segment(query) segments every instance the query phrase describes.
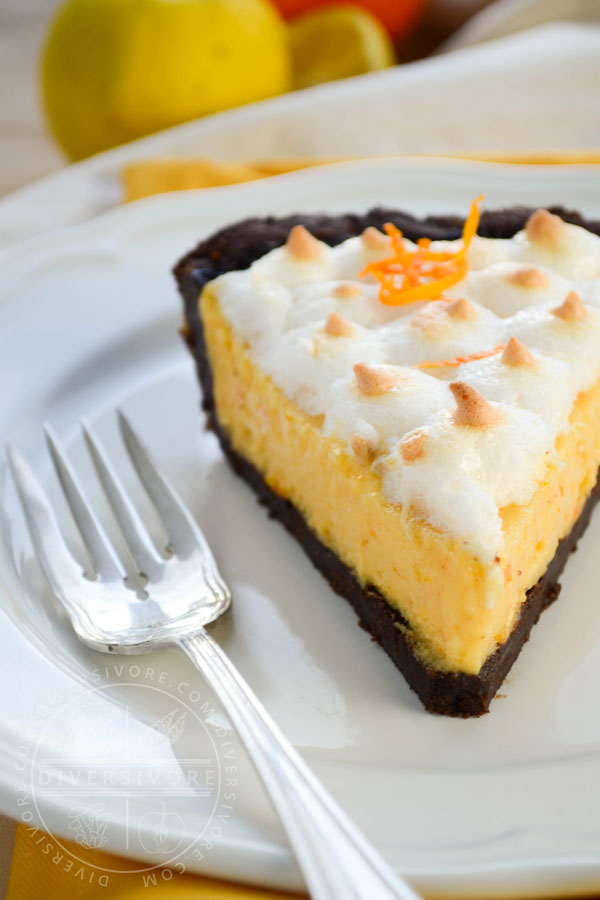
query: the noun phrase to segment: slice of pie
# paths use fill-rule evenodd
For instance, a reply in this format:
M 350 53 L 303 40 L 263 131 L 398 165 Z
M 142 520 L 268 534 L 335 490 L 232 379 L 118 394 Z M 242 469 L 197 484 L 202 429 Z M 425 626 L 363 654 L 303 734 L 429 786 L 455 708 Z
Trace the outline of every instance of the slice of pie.
M 466 222 L 450 216 L 419 220 L 401 212 L 377 209 L 366 214 L 253 219 L 228 227 L 203 242 L 176 265 L 175 273 L 186 304 L 184 333 L 197 364 L 208 420 L 231 464 L 300 543 L 334 589 L 352 602 L 362 624 L 381 644 L 430 711 L 463 717 L 484 713 L 541 612 L 559 594 L 557 580 L 598 499 L 597 474 L 600 463 L 600 226 L 566 210 L 513 209 L 479 214 L 475 203 Z

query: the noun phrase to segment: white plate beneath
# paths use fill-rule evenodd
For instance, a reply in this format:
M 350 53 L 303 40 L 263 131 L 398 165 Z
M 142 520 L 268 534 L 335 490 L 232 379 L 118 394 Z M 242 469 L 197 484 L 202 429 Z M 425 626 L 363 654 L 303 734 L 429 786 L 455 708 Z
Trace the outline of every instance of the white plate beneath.
M 79 463 L 87 466 L 75 422 L 84 414 L 116 453 L 118 445 L 112 409 L 123 407 L 183 492 L 208 535 L 235 597 L 232 615 L 215 627 L 219 640 L 292 741 L 395 867 L 425 893 L 454 897 L 545 896 L 592 892 L 600 886 L 600 608 L 597 603 L 599 520 L 597 515 L 565 574 L 560 602 L 545 613 L 487 716 L 477 720 L 453 720 L 427 715 L 386 656 L 361 632 L 348 605 L 332 593 L 295 544 L 257 505 L 249 490 L 227 469 L 214 438 L 201 431 L 194 369 L 177 335 L 179 303 L 169 268 L 198 238 L 224 223 L 250 214 L 318 210 L 362 210 L 373 204 L 397 205 L 417 213 L 467 210 L 471 198 L 484 191 L 488 206 L 563 203 L 600 216 L 600 186 L 594 170 L 421 161 L 347 163 L 238 187 L 153 198 L 110 213 L 86 225 L 26 241 L 0 256 L 0 369 L 4 386 L 0 417 L 3 436 L 20 447 L 57 497 L 41 435 L 41 421 L 50 420 Z M 136 659 L 96 654 L 80 645 L 55 607 L 33 559 L 16 499 L 2 466 L 2 522 L 0 666 L 4 695 L 0 719 L 0 807 L 6 814 L 38 822 L 58 837 L 82 838 L 90 808 L 102 825 L 93 838 L 98 846 L 154 864 L 180 857 L 188 870 L 297 889 L 301 883 L 279 827 L 248 764 L 215 705 L 191 665 L 173 651 Z M 217 781 L 204 789 L 185 787 L 182 772 L 215 764 Z M 206 826 L 211 813 L 210 827 L 222 832 L 213 849 L 185 848 Z M 225 814 L 225 778 L 236 797 Z M 163 768 L 152 781 L 158 757 Z

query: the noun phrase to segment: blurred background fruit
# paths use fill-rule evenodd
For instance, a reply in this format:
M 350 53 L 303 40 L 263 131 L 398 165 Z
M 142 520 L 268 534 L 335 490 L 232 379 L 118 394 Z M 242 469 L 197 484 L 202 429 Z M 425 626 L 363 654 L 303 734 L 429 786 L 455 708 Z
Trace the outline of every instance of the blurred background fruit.
M 358 5 L 366 9 L 379 19 L 394 40 L 399 40 L 410 31 L 417 21 L 426 5 L 428 0 L 357 0 Z M 285 17 L 289 19 L 300 14 L 333 5 L 340 0 L 275 0 L 276 5 Z
M 41 58 L 41 82 L 45 109 L 53 134 L 71 159 L 76 160 L 125 142 L 199 116 L 282 93 L 290 87 L 290 63 L 287 31 L 271 0 L 65 0 L 49 26 Z
M 290 47 L 292 59 L 293 85 L 297 88 L 304 88 L 328 81 L 362 74 L 391 66 L 395 61 L 394 50 L 390 37 L 379 20 L 362 7 L 352 4 L 338 4 L 298 16 L 290 21 Z

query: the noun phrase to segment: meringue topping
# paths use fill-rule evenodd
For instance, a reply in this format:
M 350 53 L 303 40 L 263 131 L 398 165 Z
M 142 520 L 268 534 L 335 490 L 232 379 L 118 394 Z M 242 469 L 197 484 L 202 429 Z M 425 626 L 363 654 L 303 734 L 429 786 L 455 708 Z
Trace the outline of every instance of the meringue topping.
M 565 224 L 561 218 L 551 213 L 545 209 L 539 209 L 531 215 L 526 224 L 525 228 L 525 232 L 530 241 L 535 244 L 543 245 L 548 249 L 556 249 L 560 246 L 561 239 L 564 233 Z
M 453 420 L 456 425 L 472 428 L 488 428 L 498 421 L 500 417 L 499 411 L 488 402 L 479 391 L 462 381 L 453 381 L 449 386 L 456 401 L 456 407 L 453 412 Z
M 574 290 L 571 290 L 561 305 L 552 309 L 552 313 L 565 321 L 571 322 L 582 321 L 586 319 L 588 314 L 586 309 L 579 296 Z
M 375 457 L 377 448 L 373 441 L 358 433 L 354 433 L 350 440 L 350 444 L 356 458 L 359 463 L 366 466 L 370 464 Z
M 360 296 L 363 292 L 361 286 L 354 282 L 350 281 L 344 281 L 337 285 L 332 292 L 335 297 L 343 299 L 351 298 Z
M 535 364 L 535 359 L 527 347 L 519 340 L 515 337 L 511 337 L 506 346 L 503 352 L 501 360 L 504 364 L 515 367 L 520 366 L 527 366 Z
M 410 463 L 422 456 L 424 452 L 426 439 L 425 435 L 421 432 L 417 432 L 402 441 L 400 445 L 401 456 L 404 462 Z
M 331 313 L 324 326 L 324 332 L 333 337 L 343 337 L 351 335 L 355 330 L 353 325 L 345 318 L 336 312 Z
M 474 320 L 477 316 L 477 311 L 471 302 L 466 297 L 461 297 L 451 302 L 446 309 L 448 315 L 454 318 L 470 321 Z
M 362 233 L 361 237 L 365 248 L 370 252 L 377 253 L 389 252 L 391 247 L 389 238 L 379 230 L 372 226 L 368 226 Z
M 393 389 L 397 383 L 397 378 L 393 373 L 377 368 L 371 367 L 366 364 L 361 362 L 356 364 L 353 369 L 356 379 L 357 386 L 360 392 L 366 396 L 376 396 L 384 394 Z
M 540 289 L 548 286 L 550 279 L 545 273 L 535 266 L 523 266 L 510 273 L 507 277 L 507 281 L 519 287 L 527 289 Z
M 323 245 L 302 225 L 296 225 L 291 229 L 286 242 L 286 248 L 290 255 L 300 261 L 315 261 L 321 258 L 323 254 Z

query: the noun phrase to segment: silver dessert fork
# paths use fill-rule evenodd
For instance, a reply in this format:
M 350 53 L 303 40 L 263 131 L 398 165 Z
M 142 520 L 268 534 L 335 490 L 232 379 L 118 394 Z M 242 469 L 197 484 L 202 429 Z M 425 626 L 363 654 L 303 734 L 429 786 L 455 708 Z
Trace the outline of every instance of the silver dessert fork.
M 51 431 L 46 429 L 48 444 L 61 486 L 95 570 L 95 580 L 87 579 L 66 545 L 48 499 L 27 463 L 14 447 L 7 447 L 8 458 L 38 560 L 54 593 L 64 607 L 80 640 L 102 653 L 143 654 L 170 643 L 180 647 L 204 675 L 223 704 L 251 758 L 278 813 L 314 900 L 418 900 L 417 894 L 395 874 L 325 789 L 276 725 L 205 626 L 217 619 L 231 604 L 231 593 L 219 572 L 204 535 L 179 495 L 158 468 L 124 416 L 119 412 L 120 432 L 134 468 L 164 525 L 169 543 L 165 556 L 159 553 L 113 466 L 90 429 L 82 425 L 87 446 L 112 511 L 140 575 L 147 577 L 145 600 L 124 584 L 127 573 L 99 520 L 86 499 L 74 471 Z

